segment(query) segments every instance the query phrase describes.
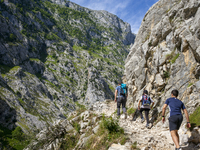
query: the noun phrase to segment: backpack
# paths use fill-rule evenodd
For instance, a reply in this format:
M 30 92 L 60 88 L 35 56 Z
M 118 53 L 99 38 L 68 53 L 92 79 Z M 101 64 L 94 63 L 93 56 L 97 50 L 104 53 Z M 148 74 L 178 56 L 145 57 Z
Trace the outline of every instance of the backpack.
M 148 95 L 144 94 L 142 97 L 142 105 L 145 106 L 150 106 L 151 102 L 150 97 Z
M 126 84 L 124 84 L 122 83 L 120 87 L 120 95 L 125 96 L 127 91 L 126 90 Z

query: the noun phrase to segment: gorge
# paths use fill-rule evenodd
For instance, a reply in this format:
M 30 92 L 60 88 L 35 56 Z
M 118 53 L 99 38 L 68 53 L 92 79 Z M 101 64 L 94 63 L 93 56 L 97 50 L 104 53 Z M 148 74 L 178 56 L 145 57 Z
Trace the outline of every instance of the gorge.
M 118 150 L 141 149 L 146 150 L 175 149 L 168 130 L 168 121 L 164 124 L 160 120 L 163 103 L 170 95 L 171 90 L 178 89 L 180 93 L 179 97 L 187 107 L 193 125 L 191 131 L 185 127 L 185 118 L 180 130 L 180 141 L 185 150 L 200 149 L 200 131 L 199 127 L 200 89 L 200 1 L 194 0 L 160 0 L 150 8 L 144 17 L 137 35 L 132 33 L 130 25 L 109 12 L 92 10 L 78 5 L 72 2 L 64 0 L 1 0 L 0 5 L 0 103 L 0 136 L 5 138 L 6 130 L 10 133 L 14 139 L 21 136 L 18 132 L 31 136 L 30 141 L 17 146 L 14 140 L 0 139 L 0 149 L 24 149 L 28 150 L 37 149 L 53 150 L 58 149 L 101 149 Z M 148 90 L 156 106 L 150 112 L 152 126 L 150 130 L 145 129 L 143 124 L 141 124 L 136 110 L 138 102 L 144 89 Z M 116 105 L 113 101 L 115 88 L 120 77 L 127 84 L 129 95 L 127 100 L 128 118 L 116 118 Z M 111 130 L 110 127 L 116 129 L 116 131 Z

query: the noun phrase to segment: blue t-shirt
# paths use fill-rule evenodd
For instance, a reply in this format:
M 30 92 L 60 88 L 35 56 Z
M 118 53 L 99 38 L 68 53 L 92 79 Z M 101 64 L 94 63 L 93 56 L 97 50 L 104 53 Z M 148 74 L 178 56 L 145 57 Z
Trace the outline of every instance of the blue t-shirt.
M 116 89 L 118 92 L 118 96 L 120 96 L 120 92 L 121 86 L 117 86 Z
M 118 91 L 118 95 L 119 97 L 121 87 L 119 86 L 117 86 L 116 89 Z
M 177 115 L 183 114 L 181 112 L 181 108 L 182 110 L 186 109 L 183 103 L 183 102 L 176 98 L 172 97 L 172 98 L 167 99 L 165 103 L 166 104 L 169 106 L 170 112 L 170 116 Z

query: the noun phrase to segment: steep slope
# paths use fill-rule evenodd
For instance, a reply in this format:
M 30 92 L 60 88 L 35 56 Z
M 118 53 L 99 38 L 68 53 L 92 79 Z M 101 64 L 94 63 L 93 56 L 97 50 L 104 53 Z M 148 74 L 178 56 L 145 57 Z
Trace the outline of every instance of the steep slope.
M 116 84 L 117 79 L 122 75 L 123 69 L 124 61 L 128 53 L 129 46 L 134 42 L 134 36 L 131 32 L 129 24 L 124 22 L 116 16 L 105 11 L 94 11 L 77 5 L 68 1 L 53 2 L 49 1 L 34 0 L 0 0 L 0 54 L 0 98 L 1 106 L 7 108 L 0 115 L 0 121 L 3 126 L 13 129 L 17 123 L 25 131 L 36 131 L 57 120 L 66 118 L 69 112 L 76 109 L 77 102 L 90 105 L 97 101 L 101 101 L 113 98 L 113 88 Z
M 146 14 L 143 20 L 134 44 L 126 60 L 125 68 L 126 72 L 126 78 L 129 88 L 130 96 L 129 94 L 128 104 L 137 108 L 138 102 L 144 89 L 147 89 L 155 102 L 155 107 L 152 112 L 153 120 L 160 121 L 159 116 L 161 115 L 162 107 L 166 99 L 170 97 L 170 94 L 173 89 L 177 89 L 180 93 L 178 98 L 184 102 L 189 113 L 191 115 L 200 104 L 200 83 L 199 79 L 200 75 L 200 35 L 200 1 L 192 0 L 161 0 L 153 5 Z M 184 127 L 186 120 L 182 122 Z

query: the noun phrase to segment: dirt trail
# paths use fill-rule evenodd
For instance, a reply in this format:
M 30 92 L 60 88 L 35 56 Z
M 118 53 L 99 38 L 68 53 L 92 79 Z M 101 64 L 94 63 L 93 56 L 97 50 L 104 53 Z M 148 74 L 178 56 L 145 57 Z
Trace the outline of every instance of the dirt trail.
M 125 133 L 130 139 L 130 141 L 123 146 L 119 144 L 114 144 L 108 149 L 111 150 L 129 150 L 131 146 L 136 140 L 137 142 L 137 146 L 139 149 L 146 150 L 173 150 L 176 148 L 175 147 L 171 138 L 171 137 L 168 126 L 167 125 L 160 122 L 156 125 L 151 127 L 151 129 L 147 129 L 146 126 L 146 121 L 142 123 L 140 117 L 139 117 L 134 121 L 132 121 L 132 117 L 131 116 L 127 116 L 126 120 L 125 118 L 126 117 L 122 114 L 119 119 L 119 125 L 123 128 L 124 128 Z M 107 116 L 111 116 L 115 118 L 117 117 L 115 112 L 116 112 L 117 107 L 116 106 L 116 102 L 107 100 L 106 102 L 97 104 L 95 110 L 96 108 L 97 113 L 103 113 Z M 183 150 L 199 150 L 200 148 L 195 148 L 189 147 L 187 145 L 183 146 Z M 185 132 L 182 128 L 179 132 Z

